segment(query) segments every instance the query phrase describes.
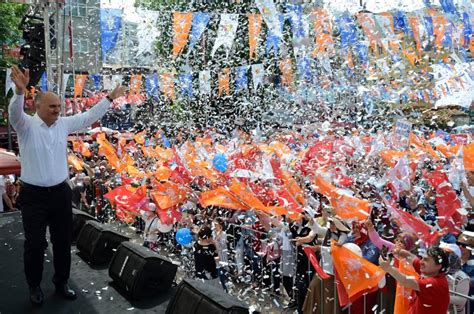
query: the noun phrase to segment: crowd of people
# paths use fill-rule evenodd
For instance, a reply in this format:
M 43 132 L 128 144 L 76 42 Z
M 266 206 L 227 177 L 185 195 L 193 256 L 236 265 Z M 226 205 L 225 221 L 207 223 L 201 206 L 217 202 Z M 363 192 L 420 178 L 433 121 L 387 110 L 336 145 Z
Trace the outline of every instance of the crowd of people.
M 472 139 L 470 134 L 459 137 L 442 132 L 412 131 L 405 144 L 400 144 L 390 128 L 369 131 L 324 123 L 312 128 L 299 126 L 297 130 L 276 128 L 246 132 L 240 129 L 226 136 L 213 129 L 189 132 L 177 129 L 173 138 L 167 138 L 163 130 L 137 130 L 133 133 L 96 134 L 91 138 L 73 137 L 69 154 L 79 161 L 69 163 L 74 206 L 90 213 L 106 223 L 116 220 L 134 227 L 144 237 L 144 245 L 157 252 L 192 252 L 191 258 L 181 255 L 186 274 L 202 279 L 244 299 L 249 295 L 247 287 L 276 299 L 278 304 L 302 313 L 371 312 L 408 313 L 468 313 L 468 296 L 474 293 L 474 236 L 472 210 L 474 202 L 474 173 L 466 161 Z M 344 281 L 349 274 L 342 273 L 335 254 L 338 248 L 347 249 L 387 274 L 376 287 L 368 286 L 354 294 Z M 175 234 L 184 229 L 191 231 L 193 242 L 184 244 L 177 241 Z M 224 166 L 215 161 L 218 155 L 224 155 Z M 354 213 L 345 210 L 354 207 Z

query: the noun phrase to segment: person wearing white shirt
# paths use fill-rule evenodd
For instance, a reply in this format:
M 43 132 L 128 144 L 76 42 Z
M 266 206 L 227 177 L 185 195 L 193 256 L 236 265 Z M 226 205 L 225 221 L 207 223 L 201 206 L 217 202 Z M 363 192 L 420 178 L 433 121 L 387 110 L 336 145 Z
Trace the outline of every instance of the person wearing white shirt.
M 35 116 L 29 116 L 23 111 L 24 101 L 24 94 L 29 82 L 29 70 L 22 71 L 16 67 L 12 67 L 11 78 L 15 85 L 15 94 L 9 104 L 9 119 L 17 134 L 19 143 L 21 167 L 21 181 L 22 187 L 19 199 L 21 206 L 23 223 L 25 234 L 24 257 L 24 268 L 27 281 L 29 286 L 30 300 L 34 305 L 41 305 L 44 297 L 40 285 L 42 278 L 44 255 L 44 251 L 48 245 L 46 239 L 46 229 L 48 225 L 53 247 L 53 259 L 55 271 L 53 279 L 58 294 L 67 299 L 76 299 L 76 294 L 67 283 L 70 275 L 71 253 L 72 215 L 71 189 L 67 182 L 68 176 L 67 153 L 67 138 L 69 134 L 86 128 L 103 116 L 110 106 L 111 100 L 124 95 L 126 88 L 122 86 L 118 86 L 105 98 L 101 102 L 85 113 L 67 117 L 60 117 L 61 104 L 58 96 L 51 92 L 38 93 L 34 100 L 36 111 Z

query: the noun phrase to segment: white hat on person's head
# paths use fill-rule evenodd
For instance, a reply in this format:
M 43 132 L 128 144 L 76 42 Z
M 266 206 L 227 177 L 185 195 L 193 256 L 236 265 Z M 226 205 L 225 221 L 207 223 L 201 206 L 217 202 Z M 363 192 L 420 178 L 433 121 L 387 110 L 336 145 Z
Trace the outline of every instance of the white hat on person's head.
M 349 232 L 351 231 L 344 223 L 339 217 L 335 216 L 328 218 L 328 221 L 333 222 L 338 230 L 344 232 Z
M 443 249 L 448 250 L 455 254 L 456 254 L 460 259 L 462 254 L 459 246 L 453 243 L 440 242 L 439 247 Z

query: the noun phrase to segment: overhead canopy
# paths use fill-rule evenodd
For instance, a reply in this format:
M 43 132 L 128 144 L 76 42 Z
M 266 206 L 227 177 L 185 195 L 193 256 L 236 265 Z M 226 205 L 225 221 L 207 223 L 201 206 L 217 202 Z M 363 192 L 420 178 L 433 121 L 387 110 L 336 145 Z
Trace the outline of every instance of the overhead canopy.
M 13 153 L 6 151 L 8 150 L 2 149 L 0 147 L 0 175 L 7 175 L 14 174 L 19 175 L 21 171 L 21 167 L 20 162 L 17 156 Z

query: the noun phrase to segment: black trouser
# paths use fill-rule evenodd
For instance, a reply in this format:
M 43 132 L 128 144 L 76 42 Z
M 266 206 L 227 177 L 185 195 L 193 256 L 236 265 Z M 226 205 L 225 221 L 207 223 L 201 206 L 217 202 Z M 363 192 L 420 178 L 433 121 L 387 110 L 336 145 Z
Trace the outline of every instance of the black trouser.
M 65 283 L 69 280 L 71 259 L 72 217 L 72 203 L 71 201 L 72 193 L 71 189 L 67 183 L 63 183 L 51 188 L 46 188 L 23 184 L 21 190 L 20 199 L 22 207 L 21 209 L 25 234 L 24 253 L 24 268 L 27 281 L 30 286 L 37 286 L 41 283 L 42 277 L 44 257 L 44 252 L 47 247 L 46 234 L 46 227 L 49 226 L 50 237 L 53 248 L 53 259 L 55 271 L 53 282 L 57 284 Z

